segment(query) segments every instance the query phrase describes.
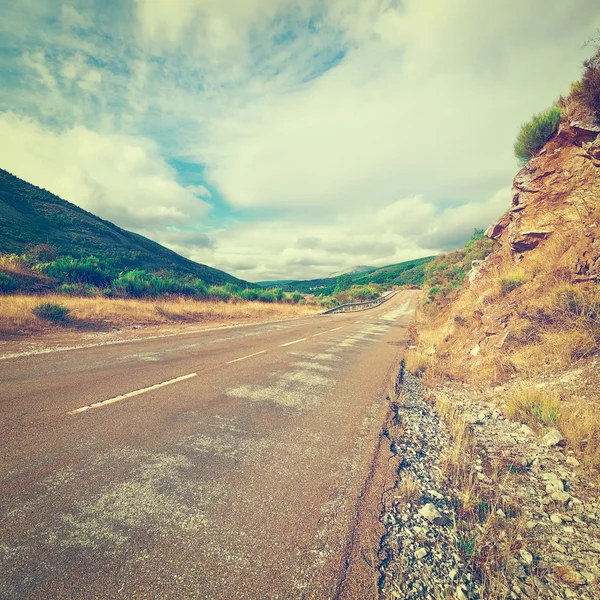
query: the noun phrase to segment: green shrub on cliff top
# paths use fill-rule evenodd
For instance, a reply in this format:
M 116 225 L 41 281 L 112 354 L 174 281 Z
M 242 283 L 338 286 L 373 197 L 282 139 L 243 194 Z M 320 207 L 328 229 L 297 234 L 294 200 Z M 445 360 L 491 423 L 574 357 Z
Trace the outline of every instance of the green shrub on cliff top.
M 530 159 L 538 153 L 555 132 L 560 121 L 561 115 L 560 109 L 556 106 L 553 107 L 544 112 L 538 113 L 527 123 L 523 125 L 514 146 L 514 154 L 522 165 L 526 164 Z

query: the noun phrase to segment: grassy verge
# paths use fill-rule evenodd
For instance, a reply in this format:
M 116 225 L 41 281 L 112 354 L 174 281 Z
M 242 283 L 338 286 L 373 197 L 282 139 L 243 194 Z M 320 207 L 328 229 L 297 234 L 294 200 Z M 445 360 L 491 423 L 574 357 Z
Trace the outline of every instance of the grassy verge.
M 224 302 L 200 301 L 182 297 L 158 300 L 140 299 L 126 299 L 71 297 L 60 295 L 48 295 L 41 297 L 33 295 L 10 295 L 2 298 L 0 305 L 0 335 L 5 337 L 17 334 L 38 333 L 53 328 L 111 329 L 134 325 L 166 325 L 176 323 L 193 323 L 230 321 L 241 322 L 288 318 L 312 314 L 320 311 L 321 307 L 313 305 L 299 304 L 252 302 Z M 44 317 L 45 313 L 39 307 L 45 304 L 58 305 L 66 310 L 64 319 L 53 321 Z

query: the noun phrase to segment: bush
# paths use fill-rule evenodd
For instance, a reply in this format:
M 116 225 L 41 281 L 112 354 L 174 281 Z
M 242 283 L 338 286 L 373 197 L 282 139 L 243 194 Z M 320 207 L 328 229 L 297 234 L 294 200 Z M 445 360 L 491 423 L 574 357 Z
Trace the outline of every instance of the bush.
M 257 300 L 259 295 L 256 290 L 252 289 L 245 289 L 239 294 L 242 299 L 248 301 L 253 301 Z
M 47 302 L 49 303 L 43 303 L 33 308 L 32 313 L 39 318 L 55 322 L 64 322 L 67 318 L 71 310 L 59 304 Z
M 515 155 L 522 165 L 526 164 L 532 157 L 536 155 L 549 140 L 555 132 L 560 121 L 561 115 L 560 109 L 556 106 L 553 107 L 544 112 L 538 113 L 527 123 L 523 125 L 514 146 L 514 151 Z
M 76 284 L 68 283 L 60 286 L 58 291 L 62 294 L 72 296 L 95 297 L 100 294 L 100 290 L 95 286 L 88 284 Z
M 48 244 L 44 244 L 30 245 L 29 244 L 26 250 L 26 257 L 35 263 L 44 262 L 50 262 L 56 260 L 58 253 L 57 249 Z
M 9 293 L 16 290 L 18 286 L 16 281 L 12 278 L 3 273 L 0 273 L 0 293 Z
M 571 89 L 571 95 L 596 113 L 600 115 L 600 48 L 592 57 L 584 62 L 584 72 L 581 81 L 574 83 Z
M 112 275 L 109 269 L 101 260 L 94 256 L 82 258 L 75 258 L 69 256 L 58 259 L 45 265 L 40 265 L 40 269 L 44 271 L 49 275 L 64 283 L 75 283 L 90 284 L 99 287 L 103 287 L 111 283 Z
M 290 297 L 291 301 L 296 304 L 301 303 L 305 300 L 302 294 L 298 292 L 293 292 Z
M 231 294 L 227 292 L 224 288 L 216 286 L 212 286 L 208 288 L 208 293 L 212 300 L 218 300 L 226 302 L 231 298 Z

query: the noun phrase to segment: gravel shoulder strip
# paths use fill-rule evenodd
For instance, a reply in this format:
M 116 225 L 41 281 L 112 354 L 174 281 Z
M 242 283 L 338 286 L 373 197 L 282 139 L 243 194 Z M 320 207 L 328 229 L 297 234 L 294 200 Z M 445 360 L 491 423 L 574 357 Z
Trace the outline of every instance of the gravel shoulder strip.
M 431 390 L 423 388 L 419 379 L 406 373 L 393 406 L 395 416 L 388 429 L 392 451 L 390 462 L 396 477 L 384 495 L 381 521 L 386 529 L 379 548 L 380 599 L 439 598 L 489 600 L 493 598 L 594 599 L 600 597 L 600 506 L 594 482 L 582 470 L 575 456 L 563 447 L 557 436 L 539 437 L 527 427 L 504 418 L 491 399 L 455 383 Z M 455 442 L 434 406 L 442 398 L 455 406 L 468 425 L 476 447 L 472 467 L 472 488 L 467 490 L 449 477 L 444 466 L 444 457 Z M 498 578 L 492 595 L 485 573 L 478 564 L 480 548 L 490 544 L 488 525 L 494 521 L 494 544 L 503 547 L 503 559 L 496 564 Z M 486 511 L 484 520 L 466 519 L 464 509 L 468 494 L 478 496 Z

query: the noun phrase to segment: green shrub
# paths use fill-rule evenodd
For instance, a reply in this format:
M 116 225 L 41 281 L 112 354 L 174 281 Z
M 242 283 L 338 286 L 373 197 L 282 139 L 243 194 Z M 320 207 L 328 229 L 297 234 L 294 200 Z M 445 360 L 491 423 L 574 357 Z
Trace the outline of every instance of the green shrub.
M 275 301 L 276 299 L 274 294 L 272 290 L 263 290 L 265 291 L 260 291 L 258 295 L 258 300 L 262 302 L 270 303 Z
M 40 270 L 45 271 L 48 275 L 66 283 L 77 283 L 90 284 L 99 287 L 103 287 L 110 284 L 113 274 L 104 262 L 94 256 L 90 256 L 83 258 L 75 258 L 68 255 L 47 264 L 40 265 Z
M 39 318 L 55 322 L 64 322 L 67 318 L 70 312 L 68 308 L 58 304 L 49 302 L 40 304 L 32 309 L 32 313 Z
M 594 55 L 584 62 L 584 70 L 582 79 L 578 82 L 574 83 L 571 88 L 571 95 L 592 110 L 598 115 L 600 114 L 600 49 L 598 49 Z
M 58 290 L 62 294 L 72 296 L 95 297 L 101 293 L 99 288 L 90 284 L 72 283 L 67 283 L 61 285 Z
M 302 294 L 298 292 L 293 292 L 290 296 L 291 301 L 296 304 L 304 302 L 304 298 Z
M 0 273 L 0 293 L 10 293 L 16 290 L 18 286 L 17 282 L 12 278 L 3 273 Z
M 218 300 L 226 302 L 231 298 L 231 294 L 221 287 L 215 286 L 210 286 L 208 289 L 208 294 L 212 300 Z
M 257 300 L 259 295 L 256 290 L 252 289 L 245 289 L 240 293 L 240 297 L 244 300 L 249 301 L 253 301 Z
M 515 155 L 522 165 L 526 164 L 532 157 L 536 155 L 554 134 L 560 121 L 561 114 L 560 110 L 556 105 L 546 111 L 537 114 L 527 123 L 523 125 L 514 146 L 514 151 Z

